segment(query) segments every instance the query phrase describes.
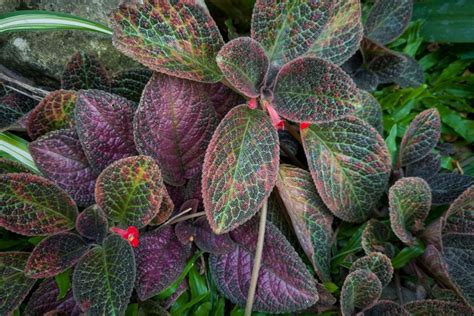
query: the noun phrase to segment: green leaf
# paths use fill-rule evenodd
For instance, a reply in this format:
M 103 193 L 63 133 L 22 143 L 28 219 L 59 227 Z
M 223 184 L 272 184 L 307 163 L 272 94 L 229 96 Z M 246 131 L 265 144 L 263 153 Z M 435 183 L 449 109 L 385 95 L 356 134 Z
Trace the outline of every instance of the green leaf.
M 203 168 L 202 183 L 202 191 L 204 207 L 211 227 L 215 233 L 219 234 L 227 232 L 237 227 L 250 219 L 260 209 L 265 199 L 269 196 L 276 181 L 279 162 L 279 144 L 278 135 L 268 116 L 260 110 L 252 110 L 245 104 L 232 109 L 221 122 L 215 131 L 206 152 Z
M 277 182 L 277 187 L 284 204 L 290 217 L 295 232 L 303 249 L 313 265 L 315 271 L 323 282 L 330 280 L 330 267 L 331 241 L 333 232 L 331 227 L 333 219 L 332 215 L 326 207 L 317 192 L 309 172 L 289 165 L 281 165 Z
M 299 122 L 326 122 L 341 118 L 354 112 L 357 108 L 361 106 L 359 91 L 350 77 L 340 68 L 322 59 L 310 57 L 303 57 L 292 61 L 281 68 L 275 80 L 275 86 L 273 90 L 273 98 L 272 103 L 279 114 L 292 121 Z
M 441 120 L 442 122 L 450 127 L 457 133 L 470 143 L 474 143 L 474 121 L 468 118 L 464 118 L 458 111 L 455 111 L 443 105 L 439 104 L 436 106 L 440 114 Z
M 8 155 L 7 158 L 11 158 L 24 166 L 36 174 L 40 174 L 40 172 L 37 168 L 29 151 L 27 141 L 13 134 L 6 132 L 2 132 L 0 135 L 0 156 Z
M 398 132 L 398 128 L 397 124 L 394 124 L 391 128 L 389 134 L 385 140 L 385 142 L 389 151 L 391 158 L 392 162 L 396 161 L 397 153 L 397 144 L 396 140 Z
M 78 211 L 75 203 L 66 192 L 59 188 L 54 183 L 39 176 L 23 173 L 16 174 L 6 174 L 0 176 L 0 226 L 17 233 L 28 236 L 47 235 L 51 235 L 74 228 L 74 222 Z
M 147 156 L 133 156 L 116 161 L 108 167 L 99 175 L 96 185 L 96 201 L 98 206 L 103 210 L 107 217 L 125 227 L 129 226 L 144 227 L 160 212 L 160 208 L 165 190 L 159 167 L 154 160 Z
M 117 235 L 111 235 L 104 241 L 102 246 L 97 246 L 93 249 L 80 260 L 75 269 L 73 276 L 73 291 L 75 300 L 82 310 L 92 315 L 120 315 L 124 313 L 127 306 L 133 290 L 136 272 L 134 254 L 132 249 L 128 242 Z
M 383 140 L 376 130 L 358 118 L 351 116 L 340 120 L 311 126 L 301 131 L 302 139 L 312 177 L 318 191 L 328 208 L 338 217 L 349 222 L 363 222 L 370 216 L 376 203 L 387 186 L 391 165 L 388 151 Z
M 9 315 L 20 305 L 36 282 L 36 280 L 28 278 L 23 272 L 29 253 L 23 252 L 2 252 L 0 255 L 0 298 L 1 296 L 0 311 L 0 315 Z
M 341 311 L 343 316 L 349 316 L 355 314 L 356 309 L 362 309 L 372 304 L 378 300 L 382 291 L 382 284 L 376 275 L 370 271 L 366 270 L 356 270 L 348 275 L 345 280 L 341 292 Z
M 399 269 L 403 267 L 408 263 L 414 259 L 420 256 L 424 253 L 425 249 L 424 245 L 420 243 L 416 243 L 415 245 L 409 247 L 405 247 L 397 254 L 395 256 L 391 261 L 394 269 Z
M 413 19 L 423 19 L 424 23 L 421 29 L 421 34 L 425 40 L 430 42 L 459 43 L 470 43 L 474 42 L 474 2 L 470 1 L 456 1 L 434 0 L 425 0 L 423 1 L 418 1 L 414 4 Z
M 73 30 L 92 31 L 108 35 L 112 35 L 112 30 L 101 24 L 69 14 L 35 10 L 21 10 L 0 15 L 0 33 L 4 32 L 23 31 L 40 31 Z
M 201 295 L 209 293 L 206 282 L 204 278 L 198 271 L 194 265 L 193 267 L 190 271 L 188 276 L 189 286 L 191 290 L 191 296 L 194 298 Z
M 393 231 L 400 240 L 409 245 L 413 245 L 415 241 L 414 235 L 424 229 L 424 222 L 431 208 L 431 189 L 427 182 L 421 178 L 413 177 L 407 177 L 399 180 L 389 189 L 389 203 L 390 223 Z
M 224 42 L 217 27 L 203 1 L 172 1 L 168 0 L 158 1 L 146 0 L 141 3 L 124 1 L 120 7 L 111 13 L 111 18 L 114 31 L 113 42 L 116 47 L 126 55 L 133 58 L 153 70 L 181 78 L 211 83 L 221 81 L 222 75 L 214 59 Z
M 57 300 L 60 300 L 64 298 L 71 287 L 71 269 L 69 269 L 55 276 L 55 281 L 57 286 L 59 290 L 59 294 L 58 295 Z

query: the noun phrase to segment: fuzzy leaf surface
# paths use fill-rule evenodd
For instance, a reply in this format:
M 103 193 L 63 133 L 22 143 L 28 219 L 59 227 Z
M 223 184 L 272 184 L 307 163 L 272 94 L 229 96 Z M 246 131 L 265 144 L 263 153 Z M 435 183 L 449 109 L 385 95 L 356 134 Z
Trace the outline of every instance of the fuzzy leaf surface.
M 216 63 L 215 58 L 219 50 L 224 43 L 217 26 L 203 2 L 194 1 L 146 0 L 141 3 L 137 1 L 124 1 L 118 9 L 114 10 L 111 14 L 112 25 L 114 30 L 113 41 L 115 47 L 123 53 L 155 71 L 186 79 L 211 83 L 220 81 L 222 76 Z
M 268 60 L 264 50 L 260 43 L 248 37 L 240 37 L 229 42 L 221 48 L 217 56 L 217 63 L 225 77 L 238 91 L 251 98 L 257 98 L 260 94 L 260 86 L 262 85 L 268 66 Z
M 427 156 L 436 145 L 439 139 L 441 130 L 441 123 L 439 113 L 436 109 L 429 109 L 418 114 L 408 127 L 404 135 L 400 146 L 399 161 L 402 167 L 420 160 Z
M 455 173 L 439 173 L 431 178 L 428 182 L 431 189 L 432 197 L 432 201 L 434 205 L 438 205 L 447 204 L 451 203 L 468 188 L 474 184 L 474 177 L 467 175 L 462 175 Z
M 48 237 L 41 241 L 33 250 L 28 260 L 25 270 L 27 276 L 35 279 L 51 277 L 56 275 L 64 271 L 68 268 L 72 266 L 88 251 L 89 247 L 83 239 L 78 235 L 71 233 L 60 233 L 49 237 Z
M 38 104 L 28 117 L 27 126 L 28 135 L 33 139 L 35 139 L 51 131 L 66 128 L 72 128 L 74 125 L 74 109 L 76 101 L 76 94 L 74 91 L 58 90 L 50 93 Z
M 36 291 L 31 296 L 25 309 L 25 316 L 38 316 L 53 312 L 71 316 L 80 316 L 81 312 L 80 308 L 75 302 L 72 294 L 72 290 L 68 291 L 65 297 L 58 300 L 58 296 L 60 291 L 53 277 L 41 283 Z
M 144 227 L 159 213 L 165 190 L 159 167 L 154 160 L 146 156 L 135 156 L 122 159 L 112 164 L 103 171 L 97 180 L 95 192 L 97 205 L 103 210 L 107 217 L 120 225 L 125 227 L 129 226 Z
M 257 0 L 253 10 L 251 25 L 251 37 L 262 45 L 266 52 L 270 62 L 280 66 L 306 53 L 324 29 L 332 14 L 334 5 L 333 1 L 310 1 L 298 0 L 294 1 L 274 0 Z
M 351 78 L 340 68 L 322 59 L 310 57 L 301 57 L 287 64 L 281 68 L 275 80 L 275 86 L 273 92 L 273 104 L 277 112 L 283 117 L 296 122 L 323 122 L 330 121 L 344 117 L 354 112 L 360 105 L 360 96 L 359 92 Z
M 390 158 L 387 148 L 380 134 L 366 123 L 356 117 L 350 116 L 340 120 L 311 126 L 301 131 L 303 143 L 312 177 L 318 192 L 327 206 L 337 217 L 350 222 L 364 222 L 370 215 L 373 208 L 387 185 L 391 167 Z
M 153 231 L 143 234 L 140 238 L 140 243 L 139 247 L 135 249 L 135 255 L 137 267 L 137 276 L 135 282 L 135 286 L 139 298 L 143 301 L 157 294 L 169 286 L 179 277 L 183 270 L 191 253 L 191 245 L 183 245 L 178 239 L 172 226 L 168 225 Z
M 383 120 L 382 109 L 376 98 L 372 96 L 369 92 L 361 90 L 360 92 L 361 98 L 361 105 L 353 114 L 353 115 L 362 119 L 368 123 L 378 131 L 383 136 Z
M 133 117 L 136 107 L 134 103 L 121 97 L 103 91 L 95 90 L 86 90 L 79 92 L 75 110 L 76 128 L 85 153 L 92 167 L 96 172 L 100 172 L 111 163 L 119 159 L 135 155 L 136 151 L 133 136 Z
M 253 310 L 262 312 L 277 313 L 291 312 L 301 310 L 314 304 L 319 298 L 314 280 L 293 248 L 275 226 L 267 221 L 266 226 L 261 266 L 259 273 Z M 252 220 L 230 232 L 231 238 L 237 243 L 237 247 L 232 252 L 222 255 L 215 255 L 211 254 L 209 259 L 211 275 L 220 291 L 234 303 L 240 306 L 244 306 L 247 298 L 257 241 L 258 229 L 258 221 Z
M 108 231 L 108 224 L 106 216 L 99 206 L 96 205 L 92 205 L 81 212 L 78 216 L 76 220 L 76 229 L 80 235 L 90 240 L 93 240 L 99 243 L 101 243 L 106 236 Z
M 389 189 L 389 209 L 391 226 L 393 231 L 398 238 L 405 243 L 412 244 L 415 240 L 414 235 L 424 229 L 424 221 L 428 215 L 431 207 L 431 192 L 428 184 L 423 179 L 414 177 L 407 177 L 399 180 Z
M 332 225 L 333 217 L 322 201 L 317 192 L 309 172 L 289 165 L 280 165 L 279 176 L 276 184 L 281 197 L 291 219 L 292 224 L 299 241 L 320 279 L 324 282 L 330 280 L 330 263 L 331 253 Z
M 361 241 L 361 245 L 367 255 L 373 252 L 380 252 L 392 258 L 395 254 L 395 248 L 389 241 L 392 234 L 391 229 L 388 225 L 375 219 L 370 219 L 367 224 L 362 234 Z
M 404 307 L 411 315 L 416 316 L 435 315 L 440 316 L 461 315 L 465 316 L 472 315 L 472 310 L 468 307 L 464 306 L 459 303 L 439 300 L 421 300 L 413 301 L 404 305 Z
M 412 15 L 413 4 L 413 0 L 378 0 L 372 8 L 365 24 L 365 34 L 370 38 L 383 44 L 386 44 L 391 42 L 400 36 L 408 25 Z
M 97 174 L 92 169 L 83 150 L 77 134 L 74 129 L 61 130 L 53 131 L 37 139 L 29 144 L 29 149 L 35 163 L 39 170 L 49 179 L 53 181 L 64 190 L 81 206 L 88 206 L 94 203 L 94 190 Z
M 20 305 L 36 282 L 36 280 L 28 278 L 23 272 L 29 253 L 25 252 L 2 252 L 0 255 L 0 295 L 1 299 L 0 304 L 0 315 L 9 315 L 13 314 L 14 310 Z
M 166 190 L 163 190 L 163 195 L 162 202 L 160 206 L 160 209 L 158 213 L 152 220 L 149 224 L 150 225 L 159 225 L 167 221 L 173 212 L 175 208 L 174 202 L 173 201 L 170 196 Z
M 207 146 L 218 123 L 218 119 L 211 102 L 208 85 L 161 74 L 155 73 L 145 89 L 134 120 L 134 137 L 139 153 L 153 157 L 158 163 L 163 174 L 164 179 L 167 183 L 177 186 L 184 185 L 186 180 L 191 178 L 201 171 L 205 153 Z
M 210 100 L 219 118 L 222 119 L 232 108 L 245 103 L 246 102 L 245 98 L 228 87 L 220 83 L 216 83 L 207 85 L 205 89 L 209 92 Z
M 441 156 L 437 153 L 430 153 L 422 159 L 415 162 L 406 166 L 405 175 L 409 177 L 418 177 L 422 178 L 427 181 L 435 176 L 441 168 Z
M 31 171 L 26 167 L 22 164 L 12 160 L 5 158 L 0 158 L 0 174 L 13 173 L 30 173 Z
M 341 311 L 343 316 L 349 316 L 355 314 L 356 309 L 362 309 L 372 304 L 378 300 L 382 292 L 382 285 L 376 274 L 368 270 L 363 269 L 354 271 L 347 276 L 344 282 L 341 292 Z
M 407 55 L 404 55 L 405 59 L 405 64 L 404 69 L 399 77 L 394 80 L 395 82 L 403 88 L 409 87 L 413 87 L 415 88 L 423 84 L 425 78 L 423 69 L 419 63 L 413 58 Z
M 316 40 L 309 49 L 308 54 L 316 56 L 320 58 L 325 59 L 335 64 L 340 65 L 350 58 L 357 50 L 363 35 L 363 27 L 361 19 L 361 8 L 360 1 L 356 0 L 335 0 L 331 16 Z
M 390 258 L 385 255 L 381 253 L 374 252 L 358 259 L 353 263 L 349 272 L 353 272 L 360 269 L 367 270 L 373 272 L 377 276 L 381 283 L 382 287 L 387 286 L 390 282 L 392 278 L 394 270 L 391 263 Z
M 411 316 L 403 307 L 396 303 L 392 301 L 388 300 L 380 300 L 374 305 L 362 311 L 361 313 L 357 314 L 357 316 L 381 316 L 379 315 L 388 316 Z
M 5 174 L 0 176 L 0 226 L 11 231 L 27 236 L 50 235 L 60 232 L 69 230 L 73 228 L 75 219 L 77 215 L 77 207 L 75 203 L 67 193 L 58 187 L 52 182 L 39 176 L 25 173 L 17 174 Z
M 67 63 L 63 73 L 61 83 L 63 88 L 61 89 L 70 90 L 95 89 L 107 91 L 110 89 L 110 79 L 106 69 L 100 62 L 95 55 L 89 54 L 82 52 L 78 52 L 72 55 Z
M 443 233 L 463 233 L 470 234 L 474 233 L 474 185 L 473 185 L 465 191 L 452 203 L 443 219 L 444 225 L 443 229 Z
M 126 240 L 117 235 L 111 235 L 104 241 L 102 246 L 97 246 L 90 251 L 80 260 L 75 269 L 72 283 L 74 298 L 83 311 L 91 315 L 123 315 L 130 299 L 134 285 L 136 273 L 135 258 L 131 247 Z
M 15 91 L 3 89 L 2 85 L 0 85 L 0 131 L 7 129 L 23 118 L 24 118 L 26 114 L 36 106 L 36 102 L 35 100 Z
M 195 221 L 193 225 L 195 229 L 195 242 L 198 247 L 202 250 L 214 254 L 224 254 L 229 252 L 235 249 L 236 245 L 230 237 L 228 233 L 219 235 L 216 235 L 212 230 L 208 222 L 205 218 L 200 218 Z
M 139 102 L 142 94 L 142 92 L 152 75 L 152 71 L 145 69 L 131 69 L 118 72 L 112 77 L 111 90 L 112 93 L 123 97 L 127 99 L 135 102 Z
M 207 149 L 203 167 L 202 184 L 203 202 L 207 217 L 214 232 L 218 234 L 226 232 L 235 228 L 250 219 L 262 205 L 264 200 L 269 196 L 276 180 L 279 162 L 279 144 L 278 135 L 268 116 L 259 110 L 251 110 L 247 105 L 242 105 L 231 110 L 221 122 L 215 132 Z

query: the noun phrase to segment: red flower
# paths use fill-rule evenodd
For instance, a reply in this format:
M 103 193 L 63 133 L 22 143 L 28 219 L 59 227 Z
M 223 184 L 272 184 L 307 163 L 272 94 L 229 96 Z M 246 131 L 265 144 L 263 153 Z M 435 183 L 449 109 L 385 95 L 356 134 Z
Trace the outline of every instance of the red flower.
M 269 114 L 274 127 L 278 130 L 283 130 L 285 125 L 283 120 L 280 117 L 276 110 L 267 102 L 265 102 L 265 107 Z
M 303 130 L 309 127 L 311 124 L 310 122 L 303 122 L 301 123 L 300 124 L 300 128 Z
M 249 100 L 248 105 L 250 109 L 256 109 L 257 105 L 257 99 L 255 98 L 253 98 Z
M 129 226 L 126 230 L 116 227 L 112 227 L 110 230 L 115 233 L 119 235 L 124 239 L 126 240 L 135 248 L 139 246 L 139 233 L 138 229 L 134 226 Z

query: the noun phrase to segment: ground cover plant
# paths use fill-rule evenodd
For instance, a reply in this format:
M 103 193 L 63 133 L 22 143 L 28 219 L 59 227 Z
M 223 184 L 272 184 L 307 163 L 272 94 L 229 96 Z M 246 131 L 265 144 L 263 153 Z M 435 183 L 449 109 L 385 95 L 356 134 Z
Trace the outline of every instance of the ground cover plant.
M 438 107 L 429 108 L 401 121 L 384 122 L 381 105 L 359 80 L 361 71 L 373 74 L 375 86 L 394 82 L 407 89 L 418 89 L 424 81 L 423 64 L 394 50 L 415 40 L 393 42 L 391 49 L 384 46 L 400 37 L 411 18 L 411 1 L 377 1 L 363 23 L 360 0 L 300 1 L 256 0 L 248 36 L 230 36 L 226 42 L 203 1 L 179 0 L 124 1 L 110 16 L 115 48 L 147 67 L 110 74 L 93 53 L 76 52 L 65 65 L 59 90 L 46 92 L 38 103 L 5 82 L 0 102 L 1 129 L 24 128 L 29 139 L 24 156 L 30 155 L 35 164 L 22 164 L 11 159 L 13 152 L 0 159 L 0 222 L 2 237 L 0 257 L 0 314 L 174 315 L 309 314 L 338 315 L 471 315 L 473 302 L 473 244 L 474 178 L 446 167 L 440 145 L 443 122 Z M 375 94 L 381 101 L 409 90 L 399 89 L 393 93 Z M 361 50 L 364 59 L 352 70 L 347 70 Z M 13 134 L 2 134 L 11 143 L 26 143 Z

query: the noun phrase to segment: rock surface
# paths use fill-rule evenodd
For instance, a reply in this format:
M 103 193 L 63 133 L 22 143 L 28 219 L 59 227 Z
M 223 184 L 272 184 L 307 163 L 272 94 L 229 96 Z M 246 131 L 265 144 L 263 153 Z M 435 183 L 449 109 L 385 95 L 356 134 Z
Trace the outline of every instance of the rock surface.
M 121 70 L 139 66 L 139 65 L 113 48 L 110 37 L 97 33 L 81 31 L 55 31 L 53 32 L 24 32 L 4 33 L 0 34 L 0 63 L 9 69 L 15 71 L 28 78 L 34 79 L 38 83 L 44 86 L 57 87 L 64 66 L 71 55 L 76 51 L 94 52 L 111 73 Z M 47 10 L 72 14 L 107 25 L 108 21 L 107 15 L 114 8 L 118 6 L 121 0 L 6 0 L 0 0 L 0 14 L 21 9 Z

